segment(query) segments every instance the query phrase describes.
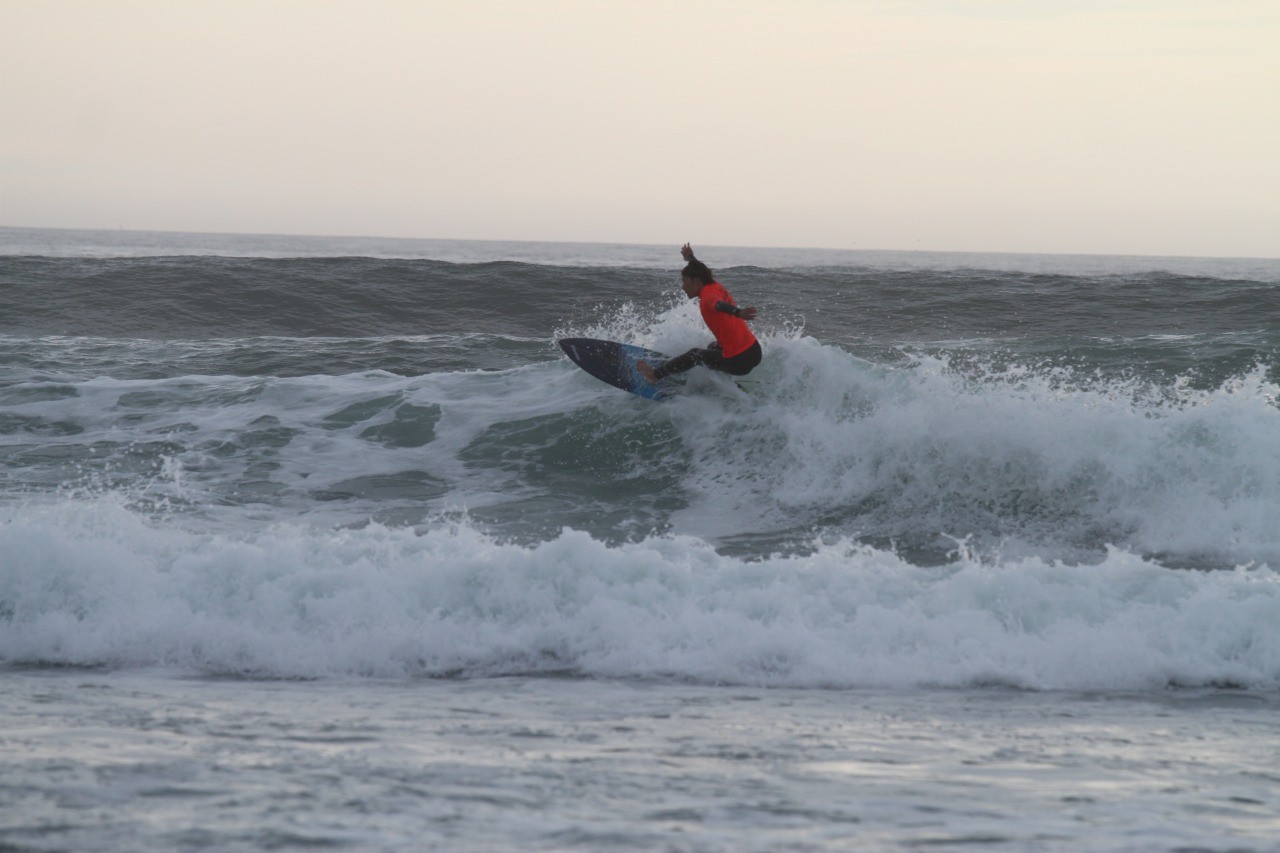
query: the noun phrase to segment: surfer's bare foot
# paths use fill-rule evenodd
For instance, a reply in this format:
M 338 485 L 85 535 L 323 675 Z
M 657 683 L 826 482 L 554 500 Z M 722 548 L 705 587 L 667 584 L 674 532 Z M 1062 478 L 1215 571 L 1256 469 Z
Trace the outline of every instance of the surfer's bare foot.
M 644 360 L 639 360 L 636 364 L 637 370 L 648 383 L 652 385 L 656 384 L 657 380 L 653 368 L 648 365 Z

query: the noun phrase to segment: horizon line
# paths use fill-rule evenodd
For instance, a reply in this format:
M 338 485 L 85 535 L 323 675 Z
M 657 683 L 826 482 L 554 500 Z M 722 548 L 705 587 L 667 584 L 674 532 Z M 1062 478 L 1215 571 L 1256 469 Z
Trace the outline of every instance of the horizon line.
M 665 246 L 667 242 L 606 240 L 579 240 L 476 237 L 416 237 L 363 234 L 305 233 L 280 231 L 263 232 L 153 228 L 113 227 L 40 226 L 0 224 L 0 231 L 53 231 L 106 234 L 153 234 L 240 238 L 278 238 L 328 240 L 369 240 L 415 242 L 488 243 L 555 245 L 656 247 Z M 974 255 L 1124 258 L 1161 258 L 1198 260 L 1213 260 L 1280 261 L 1280 255 L 1241 255 L 1163 254 L 1144 252 L 1087 252 L 1010 250 L 867 248 L 817 246 L 757 245 L 726 243 L 703 243 L 707 248 L 767 251 L 797 251 L 896 254 Z

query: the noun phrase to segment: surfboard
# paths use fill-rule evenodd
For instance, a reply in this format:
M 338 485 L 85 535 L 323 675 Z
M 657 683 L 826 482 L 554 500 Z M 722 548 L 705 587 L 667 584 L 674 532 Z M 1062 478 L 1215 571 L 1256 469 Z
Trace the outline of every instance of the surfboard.
M 635 366 L 637 361 L 643 359 L 655 367 L 669 359 L 667 355 L 625 343 L 588 338 L 566 338 L 557 342 L 574 363 L 589 374 L 613 386 L 648 399 L 661 400 L 671 395 L 675 383 L 661 382 L 656 385 L 648 383 L 639 373 Z

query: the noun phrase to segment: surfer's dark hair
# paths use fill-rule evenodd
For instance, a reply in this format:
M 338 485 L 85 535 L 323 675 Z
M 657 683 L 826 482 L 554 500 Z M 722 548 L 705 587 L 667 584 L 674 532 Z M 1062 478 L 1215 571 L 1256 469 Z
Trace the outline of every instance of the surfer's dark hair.
M 714 281 L 712 271 L 703 263 L 695 259 L 691 259 L 682 271 L 682 277 L 688 277 L 703 284 L 708 284 Z

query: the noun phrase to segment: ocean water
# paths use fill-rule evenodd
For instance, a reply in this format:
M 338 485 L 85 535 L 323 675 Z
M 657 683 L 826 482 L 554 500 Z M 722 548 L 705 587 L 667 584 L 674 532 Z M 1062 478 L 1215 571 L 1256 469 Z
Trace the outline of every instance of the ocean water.
M 710 338 L 679 288 L 677 247 L 0 230 L 0 845 L 7 849 L 775 849 L 1280 850 L 1280 260 L 848 252 L 695 246 L 741 304 L 757 305 L 765 362 L 740 385 L 697 369 L 674 398 L 657 404 L 610 388 L 573 367 L 554 342 L 564 336 L 608 337 L 675 354 Z

